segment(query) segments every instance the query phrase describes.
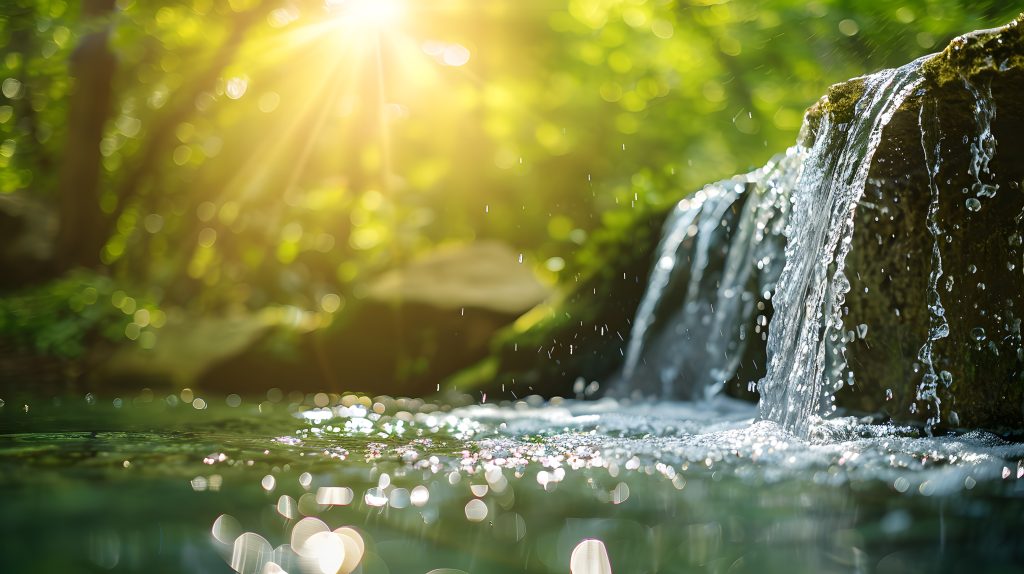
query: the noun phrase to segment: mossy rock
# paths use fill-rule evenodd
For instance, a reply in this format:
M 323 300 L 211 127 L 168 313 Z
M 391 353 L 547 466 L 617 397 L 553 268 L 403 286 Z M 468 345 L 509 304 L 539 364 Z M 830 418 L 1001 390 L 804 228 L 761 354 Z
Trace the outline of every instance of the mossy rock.
M 1024 44 L 1019 20 L 1003 28 L 965 35 L 923 64 L 924 85 L 904 103 L 885 128 L 856 217 L 853 245 L 845 270 L 852 287 L 842 312 L 848 340 L 845 355 L 856 381 L 837 392 L 837 405 L 853 412 L 882 413 L 902 423 L 938 419 L 937 428 L 980 427 L 1003 431 L 1024 428 L 1024 364 L 1019 319 L 1024 313 L 1024 290 L 1020 289 L 1024 263 L 1021 237 L 1024 232 L 1024 163 L 1017 161 L 1024 148 Z M 630 231 L 612 237 L 598 251 L 606 256 L 604 268 L 583 280 L 558 303 L 532 312 L 540 321 L 524 321 L 498 335 L 491 357 L 476 370 L 461 377 L 458 384 L 524 394 L 571 395 L 577 379 L 605 381 L 620 368 L 633 317 L 643 294 L 666 211 L 639 217 Z M 932 342 L 935 374 L 939 377 L 937 400 L 919 394 L 919 386 L 928 369 L 918 357 L 934 319 L 928 299 L 934 238 L 927 227 L 932 194 L 919 122 L 938 117 L 942 163 L 934 177 L 940 191 L 936 219 L 942 229 L 937 242 L 944 272 L 938 279 L 939 293 L 951 333 Z M 979 146 L 974 97 L 964 82 L 992 93 L 996 114 L 991 126 L 998 148 L 981 185 L 999 186 L 995 196 L 983 198 L 980 210 L 968 209 L 966 199 L 975 197 L 977 168 L 971 171 L 971 143 Z M 830 87 L 828 94 L 808 110 L 800 143 L 810 147 L 825 114 L 833 125 L 851 122 L 866 84 L 862 77 Z M 749 352 L 764 354 L 764 344 L 752 343 Z M 730 394 L 743 395 L 735 384 Z
M 1006 431 L 1024 428 L 1024 355 L 1021 351 L 1020 318 L 1024 312 L 1024 293 L 1021 289 L 1024 192 L 1021 188 L 1024 166 L 1018 161 L 1024 146 L 1024 40 L 1020 18 L 1005 27 L 963 35 L 923 64 L 924 86 L 902 104 L 884 130 L 858 210 L 846 273 L 851 283 L 843 318 L 848 340 L 845 356 L 855 382 L 836 393 L 837 405 L 858 412 L 883 412 L 895 421 L 917 423 L 935 422 L 936 429 L 966 427 Z M 990 126 L 997 146 L 988 170 L 980 169 L 971 150 L 982 146 L 973 91 L 984 96 L 990 91 L 995 113 Z M 815 126 L 823 113 L 843 117 L 854 109 L 848 98 L 832 98 L 831 93 L 854 93 L 863 88 L 858 79 L 832 88 L 829 95 L 809 110 L 810 125 Z M 929 307 L 941 302 L 949 335 L 933 338 L 931 369 L 921 355 L 931 329 L 942 323 Z M 941 231 L 936 241 L 929 229 L 928 211 L 936 190 L 938 195 L 934 222 Z M 928 374 L 937 378 L 936 397 L 921 392 L 921 383 Z M 928 287 L 937 262 L 943 270 L 937 277 L 937 300 Z M 937 245 L 939 259 L 932 260 Z M 806 143 L 813 141 L 813 128 Z M 930 180 L 929 169 L 937 169 Z
M 847 358 L 857 379 L 855 385 L 839 393 L 838 404 L 867 412 L 881 410 L 900 421 L 923 421 L 938 416 L 939 427 L 981 427 L 1000 430 L 1024 427 L 1024 357 L 1021 352 L 1020 317 L 1024 315 L 1022 226 L 1024 164 L 1018 161 L 1024 146 L 1024 69 L 995 72 L 988 77 L 997 114 L 991 125 L 998 146 L 983 184 L 999 187 L 993 197 L 976 198 L 977 182 L 969 170 L 972 160 L 970 147 L 979 135 L 971 113 L 974 102 L 966 88 L 956 83 L 931 83 L 925 92 L 902 106 L 886 129 L 870 173 L 864 199 L 858 209 L 853 246 L 847 262 L 852 289 L 847 301 L 846 327 L 856 333 L 858 325 L 867 325 L 867 333 L 847 345 Z M 927 146 L 941 145 L 941 159 L 935 179 L 938 190 L 936 221 L 941 231 L 937 242 L 942 269 L 937 292 L 950 334 L 933 342 L 934 372 L 939 376 L 938 403 L 919 397 L 918 388 L 929 368 L 918 356 L 927 338 L 933 314 L 929 312 L 929 284 L 935 240 L 929 231 L 926 217 L 932 197 L 918 123 L 922 105 L 926 105 L 925 118 L 933 113 L 943 136 L 940 143 L 929 140 Z

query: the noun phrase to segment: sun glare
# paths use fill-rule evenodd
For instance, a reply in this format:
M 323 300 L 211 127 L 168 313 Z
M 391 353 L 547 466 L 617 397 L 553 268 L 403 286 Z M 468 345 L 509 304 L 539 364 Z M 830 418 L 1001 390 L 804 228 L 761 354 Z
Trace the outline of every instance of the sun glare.
M 328 0 L 327 5 L 331 10 L 336 12 L 349 23 L 355 26 L 364 27 L 384 28 L 397 25 L 400 21 L 405 12 L 403 4 L 400 0 Z

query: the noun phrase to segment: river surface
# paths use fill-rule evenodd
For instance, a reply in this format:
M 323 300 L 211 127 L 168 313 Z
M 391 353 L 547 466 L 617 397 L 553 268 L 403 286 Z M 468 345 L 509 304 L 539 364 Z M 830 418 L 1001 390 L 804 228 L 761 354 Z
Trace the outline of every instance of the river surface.
M 918 429 L 840 418 L 814 425 L 808 439 L 799 438 L 770 422 L 756 421 L 757 406 L 723 399 L 701 403 L 530 400 L 500 405 L 440 406 L 417 400 L 331 395 L 286 396 L 274 391 L 260 401 L 198 396 L 187 390 L 177 395 L 120 397 L 9 398 L 0 409 L 0 476 L 4 518 L 0 526 L 0 572 L 131 572 L 362 573 L 643 572 L 1011 572 L 1024 565 L 1024 445 L 982 432 L 927 438 Z

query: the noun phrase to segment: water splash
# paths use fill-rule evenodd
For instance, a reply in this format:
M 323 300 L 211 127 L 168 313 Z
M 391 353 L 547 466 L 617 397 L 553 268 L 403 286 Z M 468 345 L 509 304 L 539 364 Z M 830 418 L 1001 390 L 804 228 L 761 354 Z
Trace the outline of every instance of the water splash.
M 622 376 L 631 389 L 657 393 L 666 398 L 706 398 L 717 393 L 736 372 L 751 326 L 764 338 L 767 325 L 767 373 L 755 386 L 761 393 L 760 416 L 804 436 L 814 419 L 832 413 L 833 392 L 845 384 L 842 309 L 850 284 L 843 270 L 852 242 L 854 217 L 882 131 L 902 103 L 922 83 L 921 60 L 863 78 L 864 92 L 856 105 L 855 121 L 836 125 L 830 114 L 824 114 L 810 149 L 798 145 L 760 170 L 706 187 L 691 200 L 682 201 L 668 221 L 649 286 L 637 314 Z M 769 300 L 775 311 L 771 324 L 752 325 L 756 304 L 762 309 Z
M 834 410 L 832 392 L 843 385 L 842 309 L 850 284 L 844 273 L 845 259 L 851 247 L 855 213 L 883 130 L 902 103 L 922 83 L 921 68 L 923 58 L 897 69 L 883 71 L 863 79 L 864 91 L 855 108 L 854 121 L 847 125 L 834 125 L 832 116 L 825 113 L 793 196 L 794 206 L 790 220 L 785 264 L 773 301 L 776 312 L 769 330 L 767 375 L 759 382 L 761 416 L 801 435 L 806 434 L 813 419 Z
M 771 294 L 782 266 L 781 230 L 789 204 L 785 201 L 800 172 L 806 150 L 797 146 L 776 157 L 760 170 L 707 186 L 692 197 L 681 201 L 668 219 L 646 292 L 636 314 L 622 376 L 630 389 L 654 393 L 666 398 L 700 399 L 716 395 L 736 372 L 748 339 L 757 336 L 761 329 L 753 324 L 756 311 L 764 309 L 764 302 L 757 300 L 765 293 Z
M 962 79 L 965 87 L 973 98 L 972 115 L 977 128 L 978 138 L 971 143 L 971 162 L 968 172 L 974 181 L 971 191 L 979 198 L 994 198 L 1000 186 L 983 182 L 983 177 L 992 174 L 989 165 L 995 155 L 997 142 L 991 129 L 992 122 L 996 114 L 996 106 L 991 90 L 991 77 L 980 86 L 970 79 L 966 77 Z M 971 211 L 977 211 L 980 207 Z
M 949 326 L 938 288 L 938 283 L 943 274 L 943 267 L 940 246 L 940 239 L 944 233 L 938 222 L 938 213 L 940 202 L 940 190 L 936 180 L 941 166 L 941 146 L 942 140 L 938 116 L 935 112 L 936 102 L 927 98 L 922 101 L 919 111 L 918 124 L 921 134 L 921 142 L 930 195 L 926 224 L 928 231 L 932 238 L 931 264 L 928 282 L 927 301 L 929 316 L 928 338 L 918 353 L 918 358 L 923 364 L 926 371 L 918 387 L 916 396 L 918 400 L 928 401 L 933 412 L 928 418 L 926 424 L 926 431 L 930 436 L 933 428 L 941 419 L 941 400 L 938 395 L 938 387 L 940 376 L 935 367 L 933 353 L 935 343 L 949 335 Z M 951 375 L 943 371 L 950 379 L 947 385 L 951 384 Z

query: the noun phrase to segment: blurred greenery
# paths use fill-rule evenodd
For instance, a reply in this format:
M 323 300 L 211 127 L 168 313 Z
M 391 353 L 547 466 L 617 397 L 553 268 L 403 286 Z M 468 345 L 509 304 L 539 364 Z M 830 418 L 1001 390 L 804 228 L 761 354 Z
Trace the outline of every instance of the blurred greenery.
M 946 0 L 565 0 L 145 0 L 6 0 L 0 13 L 0 194 L 24 194 L 52 207 L 63 219 L 49 278 L 61 277 L 35 295 L 9 296 L 0 310 L 0 331 L 32 337 L 38 350 L 73 355 L 87 339 L 78 330 L 141 334 L 148 327 L 115 305 L 74 307 L 86 289 L 107 301 L 120 286 L 154 305 L 184 306 L 200 313 L 256 309 L 280 303 L 316 312 L 338 313 L 375 275 L 437 245 L 498 238 L 526 255 L 521 261 L 552 281 L 572 284 L 606 268 L 602 245 L 630 231 L 638 215 L 661 210 L 701 184 L 753 168 L 794 142 L 805 109 L 836 82 L 939 50 L 955 34 L 1008 22 L 1020 9 L 1000 0 L 957 2 Z M 59 312 L 37 301 L 67 301 Z M 91 274 L 65 275 L 85 265 Z
M 149 301 L 139 300 L 116 288 L 108 277 L 77 270 L 42 287 L 24 290 L 0 299 L 0 336 L 24 348 L 29 348 L 37 353 L 65 359 L 80 356 L 89 344 L 95 344 L 99 341 L 114 342 L 125 340 L 137 341 L 143 349 L 152 349 L 156 341 L 156 331 L 166 323 L 166 314 Z

